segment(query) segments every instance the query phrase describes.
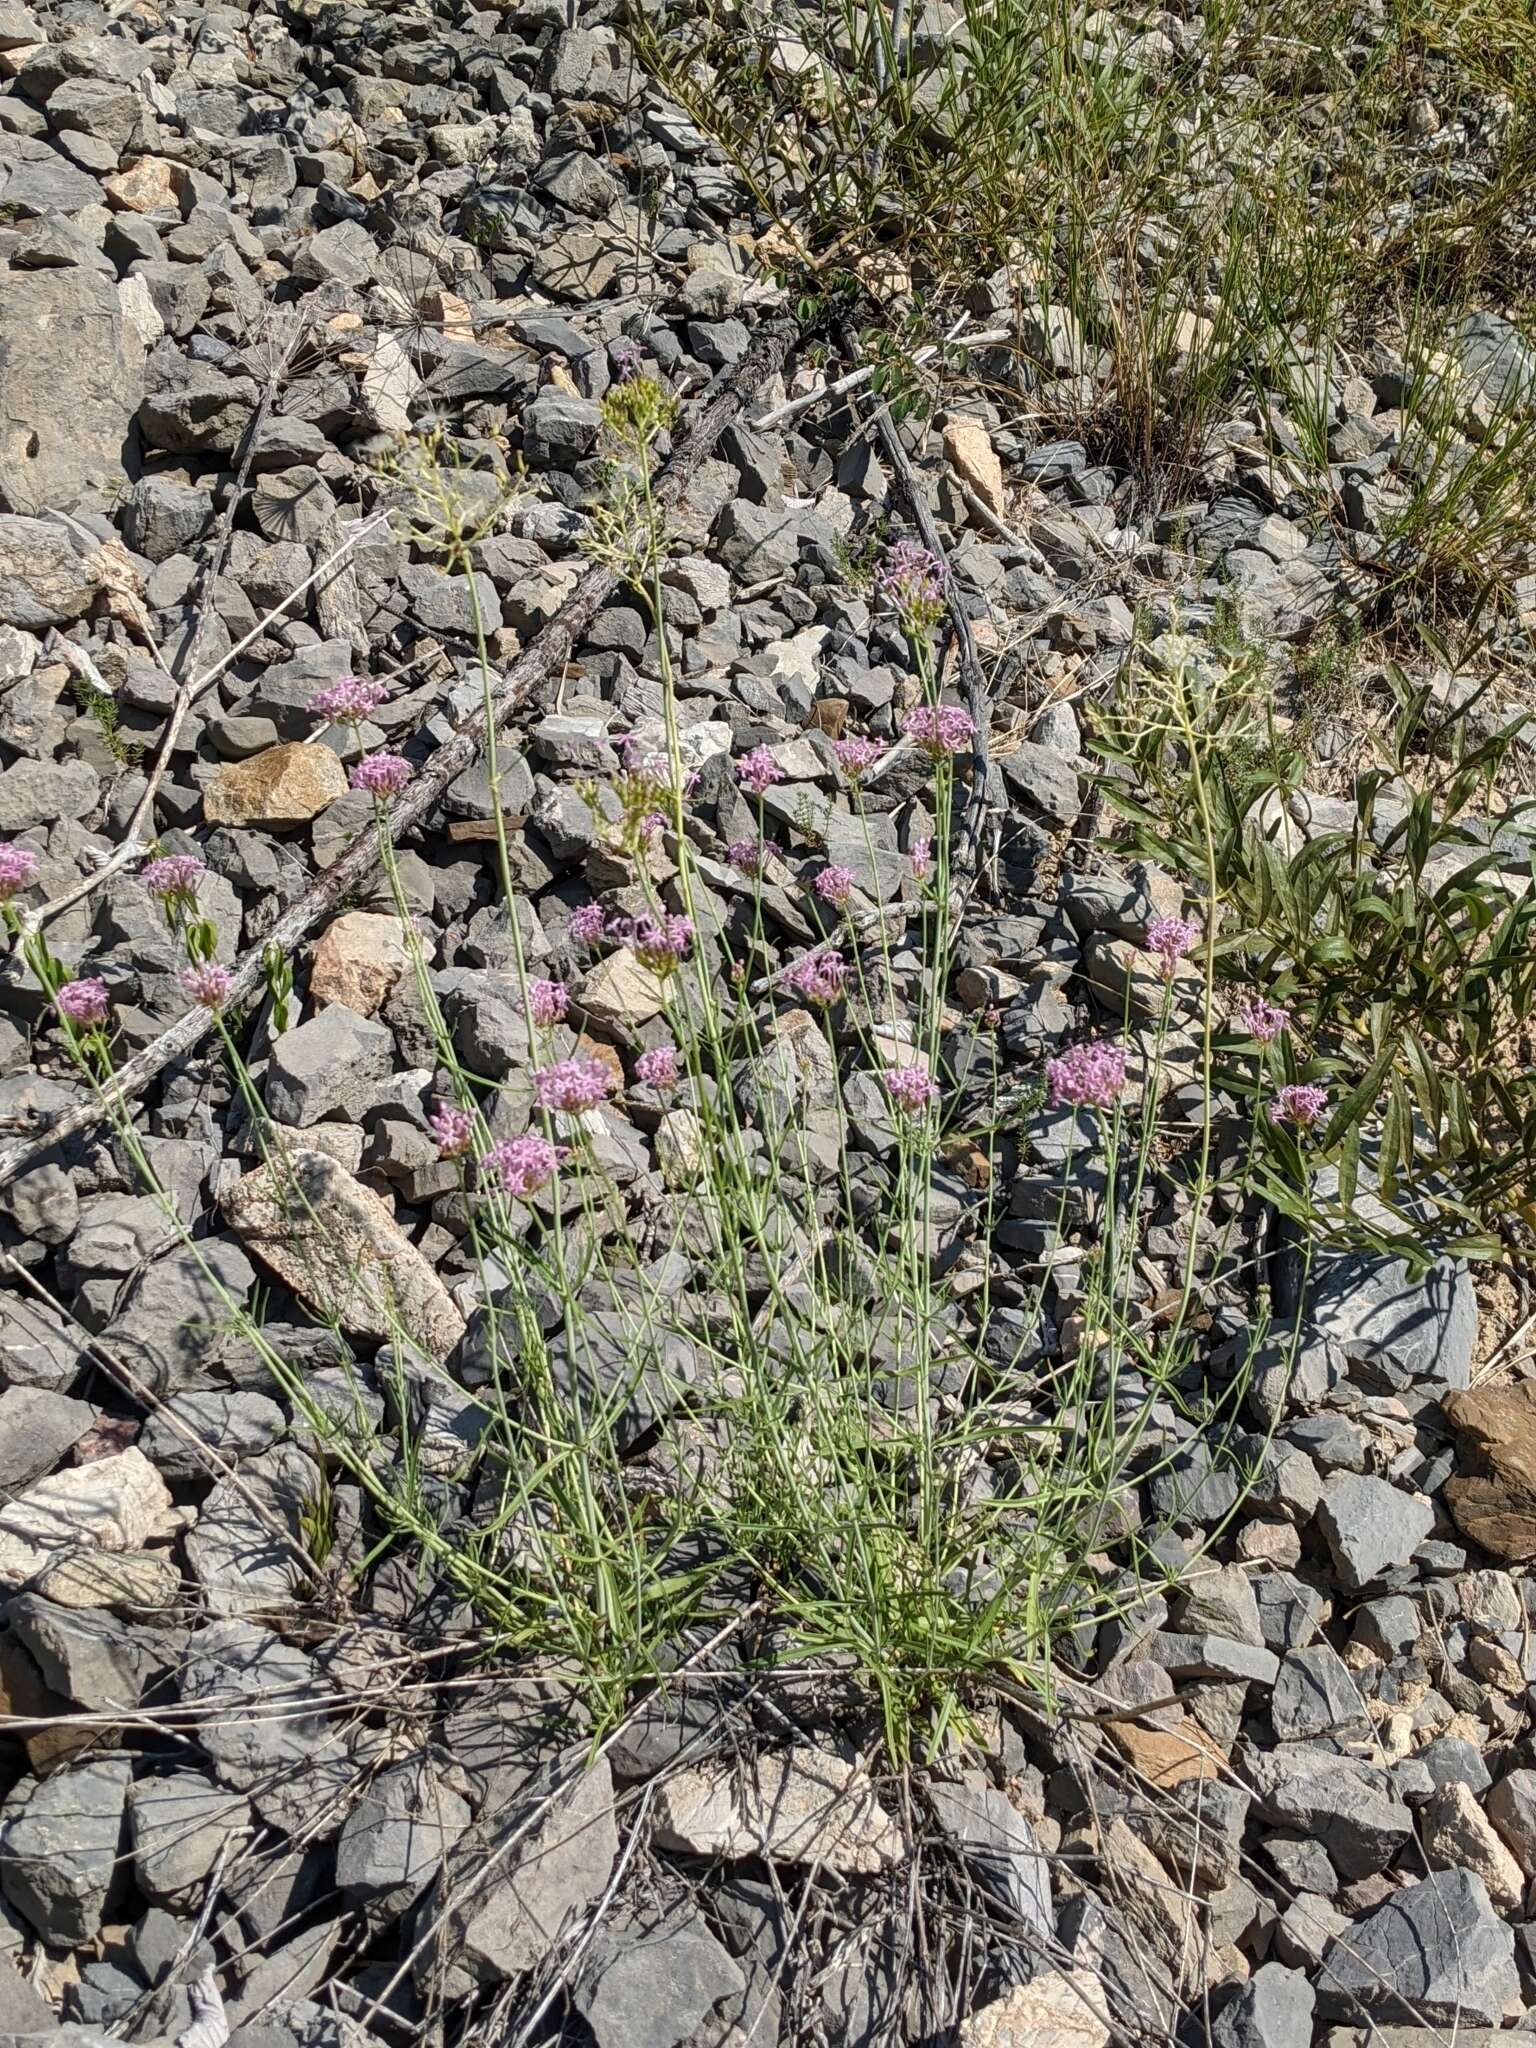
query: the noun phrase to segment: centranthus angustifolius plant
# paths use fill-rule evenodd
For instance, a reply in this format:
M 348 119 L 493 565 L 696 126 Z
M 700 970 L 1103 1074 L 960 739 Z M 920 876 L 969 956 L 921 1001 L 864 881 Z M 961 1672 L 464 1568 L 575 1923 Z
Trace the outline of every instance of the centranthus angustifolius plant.
M 947 600 L 944 566 L 911 541 L 891 547 L 875 588 L 910 649 L 909 700 L 885 740 L 851 734 L 824 746 L 839 783 L 836 842 L 791 858 L 769 834 L 782 750 L 765 740 L 726 764 L 675 685 L 666 629 L 668 533 L 650 475 L 670 401 L 635 367 L 604 401 L 611 484 L 589 541 L 651 612 L 649 706 L 583 793 L 599 827 L 580 892 L 533 958 L 498 808 L 506 951 L 495 978 L 522 1053 L 500 1078 L 477 1072 L 456 1022 L 453 963 L 436 969 L 414 921 L 390 824 L 390 799 L 412 772 L 405 756 L 364 753 L 350 779 L 372 798 L 380 866 L 393 895 L 436 1071 L 415 1112 L 441 1172 L 432 1214 L 457 1234 L 464 1335 L 439 1357 L 407 1325 L 384 1268 L 350 1276 L 383 1340 L 358 1372 L 385 1395 L 385 1429 L 326 1411 L 250 1316 L 228 1307 L 327 1454 L 364 1492 L 377 1549 L 400 1546 L 480 1613 L 489 1649 L 556 1655 L 587 1681 L 598 1726 L 673 1661 L 689 1627 L 725 1610 L 757 1616 L 743 1648 L 758 1659 L 828 1660 L 876 1701 L 893 1755 L 937 1742 L 989 1675 L 1049 1693 L 1057 1659 L 1140 1593 L 1197 1444 L 1243 1487 L 1264 1467 L 1269 1439 L 1246 1396 L 1256 1353 L 1290 1357 L 1239 1229 L 1255 1186 L 1286 1173 L 1304 1204 L 1323 1091 L 1294 1069 L 1286 1006 L 1262 983 L 1243 991 L 1243 1094 L 1218 1084 L 1217 892 L 1147 926 L 1117 1026 L 1009 1080 L 991 1017 L 956 998 L 956 949 L 974 905 L 950 858 L 956 789 L 971 760 L 971 716 L 942 693 L 933 642 Z M 300 1133 L 274 1121 L 196 904 L 196 865 L 171 858 L 142 871 L 186 950 L 188 995 L 211 1010 L 251 1135 L 315 1264 L 294 1289 L 317 1319 L 338 1318 L 329 1218 Z M 111 994 L 85 972 L 70 977 L 34 934 L 26 950 L 72 1052 L 154 1190 L 153 1167 L 115 1095 Z M 431 453 L 396 465 L 410 537 L 472 573 L 475 539 L 453 491 L 430 486 Z M 1142 1259 L 1146 1222 L 1169 1199 L 1185 1220 L 1175 1284 L 1151 1296 Z M 324 692 L 314 712 L 360 734 L 381 693 L 365 683 Z M 623 1022 L 596 1002 L 598 986 L 629 991 Z M 434 511 L 411 522 L 411 490 Z

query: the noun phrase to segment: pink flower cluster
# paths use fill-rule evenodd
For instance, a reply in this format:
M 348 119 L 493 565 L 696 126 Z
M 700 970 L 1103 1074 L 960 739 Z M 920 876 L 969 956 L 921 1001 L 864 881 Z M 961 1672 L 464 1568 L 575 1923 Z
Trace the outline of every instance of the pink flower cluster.
M 384 750 L 365 757 L 354 766 L 348 779 L 351 789 L 380 797 L 398 794 L 411 781 L 414 770 L 403 756 Z
M 573 943 L 586 946 L 594 945 L 603 937 L 605 928 L 605 915 L 600 905 L 590 901 L 572 910 L 567 921 L 567 931 Z
M 56 997 L 57 1008 L 62 1015 L 77 1025 L 92 1027 L 106 1023 L 110 1007 L 110 997 L 105 982 L 98 977 L 82 977 L 61 986 Z
M 1048 1103 L 1050 1107 L 1092 1107 L 1104 1110 L 1111 1108 L 1125 1087 L 1128 1059 L 1124 1046 L 1104 1041 L 1094 1041 L 1073 1046 L 1060 1056 L 1047 1062 Z
M 428 1119 L 428 1128 L 437 1141 L 440 1157 L 445 1160 L 460 1157 L 470 1149 L 474 1135 L 474 1120 L 470 1113 L 452 1104 L 441 1103 Z
M 816 877 L 814 885 L 815 893 L 822 901 L 838 906 L 844 906 L 851 896 L 855 879 L 852 871 L 845 866 L 831 864 L 821 870 Z
M 579 1056 L 557 1062 L 534 1073 L 535 1100 L 543 1110 L 580 1114 L 605 1102 L 612 1092 L 613 1083 L 607 1069 L 589 1057 Z
M 220 1012 L 230 1000 L 234 978 L 230 968 L 214 963 L 205 963 L 185 969 L 180 977 L 181 986 L 194 1002 L 212 1012 Z
M 911 872 L 914 881 L 920 883 L 927 879 L 932 869 L 932 840 L 928 837 L 921 837 L 913 840 L 909 853 L 909 860 Z
M 8 842 L 0 842 L 0 902 L 8 901 L 18 892 L 31 884 L 38 867 L 38 856 L 33 850 Z
M 629 945 L 641 963 L 658 975 L 670 974 L 687 957 L 693 943 L 694 927 L 692 919 L 680 914 L 657 917 L 647 913 L 636 918 L 616 917 L 608 922 L 607 935 L 616 943 Z
M 1271 1043 L 1288 1029 L 1292 1013 L 1285 1006 L 1273 1003 L 1261 994 L 1254 993 L 1235 1011 L 1235 1019 L 1247 1035 L 1264 1045 Z
M 939 1098 L 939 1085 L 923 1067 L 915 1065 L 886 1068 L 883 1078 L 888 1093 L 901 1110 L 913 1117 L 921 1115 Z
M 1145 931 L 1145 950 L 1158 956 L 1164 980 L 1171 982 L 1178 961 L 1186 956 L 1201 938 L 1201 925 L 1196 921 L 1174 916 L 1165 916 L 1150 922 Z
M 552 1027 L 565 1019 L 569 1005 L 569 992 L 564 982 L 546 979 L 534 979 L 529 984 L 529 1011 L 535 1025 L 546 1028 Z
M 639 1054 L 635 1064 L 635 1076 L 642 1084 L 660 1089 L 677 1085 L 679 1072 L 676 1046 L 665 1045 Z
M 1280 1088 L 1270 1106 L 1269 1114 L 1275 1123 L 1288 1123 L 1303 1131 L 1308 1130 L 1319 1121 L 1326 1112 L 1328 1097 L 1326 1088 L 1317 1083 L 1294 1083 Z
M 530 1133 L 514 1139 L 502 1140 L 481 1156 L 480 1165 L 482 1172 L 495 1179 L 505 1194 L 516 1199 L 525 1198 L 545 1185 L 569 1154 L 569 1150 L 538 1134 Z
M 194 895 L 198 879 L 207 871 L 204 861 L 195 854 L 176 854 L 156 858 L 147 863 L 140 871 L 139 878 L 148 890 L 168 901 L 179 898 L 189 898 Z
M 308 709 L 314 714 L 342 723 L 358 724 L 384 703 L 389 693 L 386 685 L 375 680 L 348 674 L 313 693 L 308 701 Z
M 774 841 L 743 838 L 733 842 L 726 848 L 726 859 L 729 865 L 746 878 L 760 876 L 769 858 L 780 855 L 782 850 Z
M 937 760 L 955 756 L 967 750 L 975 736 L 975 722 L 963 708 L 951 704 L 920 704 L 909 711 L 903 722 L 903 733 Z
M 830 1004 L 843 995 L 847 978 L 847 965 L 840 952 L 830 950 L 804 955 L 790 966 L 782 978 L 784 987 L 808 1001 Z
M 843 772 L 851 781 L 857 781 L 882 759 L 886 751 L 883 743 L 864 737 L 852 736 L 834 742 L 834 753 Z
M 769 787 L 784 780 L 783 772 L 779 767 L 770 748 L 766 745 L 759 745 L 742 758 L 736 765 L 736 772 L 739 783 L 752 794 L 760 797 Z
M 945 581 L 943 564 L 935 554 L 914 539 L 904 539 L 892 545 L 876 578 L 878 588 L 894 606 L 910 631 L 931 623 L 943 608 Z

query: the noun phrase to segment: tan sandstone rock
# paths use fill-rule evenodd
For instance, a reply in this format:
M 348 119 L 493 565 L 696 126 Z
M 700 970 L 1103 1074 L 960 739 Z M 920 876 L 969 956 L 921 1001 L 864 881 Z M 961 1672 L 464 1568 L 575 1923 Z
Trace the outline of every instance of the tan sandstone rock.
M 203 790 L 204 815 L 209 824 L 285 826 L 308 822 L 347 791 L 346 773 L 338 756 L 324 745 L 298 741 L 270 748 L 245 760 L 225 765 Z
M 870 1874 L 899 1864 L 907 1850 L 902 1830 L 877 1800 L 871 1780 L 861 1767 L 805 1745 L 785 1752 L 766 1753 L 748 1761 L 721 1757 L 677 1774 L 663 1785 L 656 1807 L 656 1840 L 659 1846 L 697 1854 L 737 1858 L 757 1856 L 785 1864 L 819 1864 L 839 1874 Z
M 962 2023 L 959 2036 L 961 2048 L 1105 2048 L 1110 2039 L 1104 1990 L 1091 1971 L 1078 1969 L 1039 1976 L 1027 1984 L 1013 1987 L 1006 1995 L 968 2016 Z
M 310 994 L 316 1004 L 340 1003 L 361 1016 L 372 1016 L 379 1010 L 408 964 L 409 955 L 400 919 L 393 914 L 359 911 L 346 913 L 333 921 L 316 944 L 311 969 Z
M 325 1154 L 294 1146 L 284 1157 L 243 1176 L 222 1199 L 225 1212 L 244 1245 L 304 1299 L 336 1316 L 346 1333 L 381 1338 L 391 1335 L 397 1320 L 409 1338 L 434 1357 L 443 1358 L 462 1334 L 465 1323 L 435 1271 L 398 1228 L 387 1205 Z
M 1006 513 L 1006 503 L 1002 465 L 985 428 L 976 420 L 956 417 L 943 429 L 943 442 L 946 455 L 962 478 L 990 510 L 1000 518 Z

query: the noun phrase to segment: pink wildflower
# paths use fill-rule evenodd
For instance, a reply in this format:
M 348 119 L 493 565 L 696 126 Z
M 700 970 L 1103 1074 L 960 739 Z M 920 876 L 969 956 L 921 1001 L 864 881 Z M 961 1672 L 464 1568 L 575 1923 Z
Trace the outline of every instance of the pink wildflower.
M 676 1086 L 678 1078 L 677 1049 L 670 1044 L 641 1053 L 635 1064 L 635 1077 L 645 1085 L 657 1088 Z
M 1247 1035 L 1266 1046 L 1287 1030 L 1291 1020 L 1291 1012 L 1285 1006 L 1273 1003 L 1261 994 L 1254 993 L 1235 1012 L 1236 1021 Z
M 792 964 L 783 977 L 783 986 L 809 1001 L 831 1004 L 843 994 L 847 975 L 846 963 L 839 952 L 833 950 L 815 954 L 806 954 Z
M 428 1127 L 438 1143 L 440 1159 L 450 1159 L 459 1157 L 469 1150 L 474 1134 L 474 1121 L 470 1113 L 454 1105 L 442 1102 L 428 1119 Z
M 204 861 L 195 854 L 176 854 L 157 858 L 147 863 L 139 872 L 139 878 L 148 890 L 168 901 L 193 896 L 198 878 L 207 871 Z
M 579 906 L 570 913 L 567 924 L 567 930 L 572 942 L 581 945 L 594 945 L 602 938 L 605 928 L 605 917 L 601 906 L 593 901 Z
M 105 982 L 98 977 L 83 977 L 63 985 L 58 992 L 55 1002 L 61 1014 L 77 1025 L 96 1026 L 105 1023 L 109 1012 L 110 1000 Z
M 886 1089 L 900 1109 L 916 1118 L 938 1099 L 940 1091 L 937 1083 L 925 1069 L 916 1065 L 886 1068 L 883 1078 Z
M 1299 1083 L 1285 1085 L 1277 1093 L 1269 1109 L 1270 1118 L 1277 1123 L 1289 1123 L 1304 1131 L 1308 1130 L 1324 1115 L 1327 1105 L 1327 1090 L 1317 1083 Z
M 616 941 L 629 944 L 640 962 L 656 974 L 664 976 L 674 971 L 688 955 L 694 938 L 693 920 L 685 915 L 666 915 L 658 918 L 647 913 L 635 919 L 615 918 L 608 923 L 608 935 Z
M 744 877 L 755 877 L 761 875 L 769 858 L 779 855 L 782 850 L 774 841 L 743 838 L 731 843 L 726 850 L 726 861 Z
M 569 1005 L 569 992 L 564 982 L 546 979 L 533 979 L 529 985 L 529 1011 L 535 1025 L 548 1028 L 558 1024 L 565 1018 Z
M 314 692 L 308 700 L 308 708 L 313 714 L 343 723 L 357 724 L 381 706 L 388 696 L 387 686 L 381 682 L 350 674 Z
M 975 733 L 975 722 L 965 710 L 953 704 L 920 704 L 909 711 L 903 722 L 903 733 L 937 760 L 958 755 L 969 747 Z
M 213 1012 L 221 1011 L 230 999 L 234 979 L 230 969 L 220 964 L 206 963 L 185 969 L 180 977 L 181 986 L 196 1004 Z
M 909 863 L 914 881 L 921 883 L 929 876 L 932 866 L 932 840 L 928 836 L 913 840 L 909 853 Z
M 1151 921 L 1145 931 L 1145 949 L 1159 957 L 1164 980 L 1171 982 L 1178 961 L 1187 955 L 1199 941 L 1202 929 L 1197 921 L 1170 915 Z
M 856 782 L 882 759 L 886 750 L 883 743 L 864 737 L 853 736 L 834 742 L 834 753 L 845 775 L 852 781 Z
M 742 758 L 736 765 L 737 778 L 742 787 L 759 797 L 772 785 L 785 779 L 768 745 L 759 745 Z
M 1125 1086 L 1127 1058 L 1124 1046 L 1103 1041 L 1075 1045 L 1062 1055 L 1047 1062 L 1048 1102 L 1052 1108 L 1088 1106 L 1106 1110 L 1112 1107 Z
M 582 1114 L 607 1100 L 612 1091 L 613 1083 L 607 1069 L 591 1058 L 579 1056 L 557 1062 L 534 1073 L 535 1096 L 540 1109 Z
M 349 777 L 350 788 L 380 797 L 399 793 L 412 778 L 414 772 L 409 762 L 398 754 L 380 751 L 366 757 L 354 766 Z
M 38 857 L 34 850 L 8 842 L 0 842 L 0 902 L 6 901 L 32 882 L 38 867 Z
M 814 887 L 816 895 L 822 900 L 834 905 L 841 906 L 847 903 L 854 887 L 854 874 L 845 866 L 833 864 L 822 869 L 815 879 Z
M 915 632 L 934 623 L 944 606 L 944 568 L 938 557 L 916 540 L 905 539 L 895 543 L 888 551 L 876 579 L 879 589 L 895 608 L 908 632 Z
M 644 844 L 652 844 L 666 828 L 667 820 L 664 814 L 659 811 L 652 811 L 642 818 L 637 829 L 640 841 Z
M 480 1169 L 496 1179 L 505 1193 L 514 1198 L 525 1198 L 546 1184 L 559 1166 L 569 1155 L 569 1150 L 538 1134 L 530 1133 L 514 1139 L 502 1140 L 481 1156 Z

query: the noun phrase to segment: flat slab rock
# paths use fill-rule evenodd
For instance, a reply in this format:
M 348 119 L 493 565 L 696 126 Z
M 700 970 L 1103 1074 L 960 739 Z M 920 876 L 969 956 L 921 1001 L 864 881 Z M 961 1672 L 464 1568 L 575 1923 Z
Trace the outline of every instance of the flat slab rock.
M 1495 2025 L 1520 2002 L 1520 1982 L 1514 1956 L 1514 1931 L 1494 1910 L 1481 1879 L 1467 1870 L 1443 1870 L 1403 1889 L 1357 1921 L 1326 1950 L 1318 1979 L 1318 2002 L 1323 2016 L 1352 2021 L 1363 2009 L 1403 2024 L 1415 2019 L 1425 2026 Z
M 164 1480 L 139 1450 L 131 1447 L 116 1456 L 60 1471 L 0 1507 L 0 1591 L 18 1591 L 60 1556 L 80 1547 L 126 1552 L 141 1550 L 151 1538 L 172 1534 L 180 1525 Z
M 758 1856 L 784 1864 L 817 1865 L 844 1875 L 871 1874 L 897 1865 L 907 1853 L 903 1831 L 879 1803 L 872 1782 L 862 1767 L 808 1746 L 763 1754 L 745 1763 L 722 1758 L 679 1773 L 661 1788 L 656 1804 L 655 1840 L 659 1847 L 728 1859 Z
M 336 1318 L 347 1334 L 384 1339 L 393 1332 L 391 1309 L 412 1341 L 435 1358 L 444 1358 L 464 1333 L 464 1321 L 438 1276 L 395 1223 L 386 1204 L 324 1153 L 293 1147 L 280 1167 L 274 1162 L 242 1177 L 224 1196 L 224 1211 L 243 1243 L 302 1298 Z

